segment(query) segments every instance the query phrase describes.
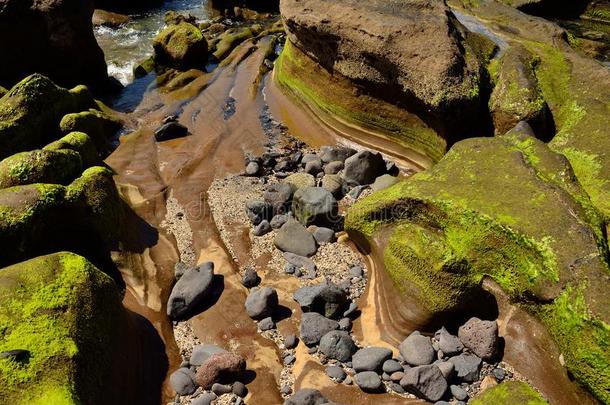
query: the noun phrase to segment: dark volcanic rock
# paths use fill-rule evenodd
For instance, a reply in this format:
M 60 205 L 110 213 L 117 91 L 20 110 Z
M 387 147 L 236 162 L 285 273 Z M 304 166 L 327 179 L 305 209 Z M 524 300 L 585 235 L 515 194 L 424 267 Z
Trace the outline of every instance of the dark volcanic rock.
M 372 347 L 368 348 L 364 348 L 357 351 L 352 357 L 352 363 L 355 371 L 380 371 L 385 361 L 392 358 L 392 352 L 390 349 L 378 347 Z
M 246 213 L 253 225 L 258 225 L 264 220 L 270 220 L 272 217 L 273 208 L 271 204 L 263 201 L 248 201 L 246 204 Z
M 323 146 L 320 150 L 320 154 L 321 159 L 324 163 L 339 162 L 345 162 L 346 159 L 355 154 L 356 154 L 356 150 L 348 147 L 343 147 Z
M 291 219 L 283 225 L 277 233 L 274 243 L 277 248 L 284 252 L 293 253 L 300 256 L 308 257 L 313 255 L 316 253 L 317 249 L 315 240 L 312 234 L 302 225 L 298 222 L 292 219 Z
M 378 374 L 372 371 L 366 371 L 358 373 L 354 376 L 354 381 L 363 391 L 370 392 L 374 392 L 378 391 L 381 387 L 382 383 L 381 379 Z
M 352 156 L 345 161 L 345 167 L 343 177 L 348 184 L 357 185 L 365 185 L 373 183 L 377 177 L 381 176 L 386 171 L 386 164 L 381 154 L 368 151 L 364 151 Z
M 300 330 L 301 340 L 307 345 L 317 344 L 321 339 L 325 335 L 330 331 L 338 329 L 338 322 L 334 321 L 314 312 L 304 313 L 301 320 Z
M 407 363 L 414 366 L 418 366 L 431 364 L 435 358 L 435 352 L 432 346 L 430 338 L 422 335 L 417 332 L 415 332 L 410 335 L 400 344 L 399 349 L 401 354 Z
M 227 351 L 215 345 L 211 344 L 205 344 L 203 345 L 198 345 L 194 347 L 191 355 L 189 361 L 190 365 L 198 366 L 202 365 L 206 360 L 214 354 L 219 353 L 226 353 Z
M 183 125 L 177 122 L 172 121 L 165 124 L 160 127 L 154 132 L 155 140 L 159 142 L 165 141 L 182 137 L 188 135 L 188 129 Z
M 450 362 L 454 365 L 454 368 L 456 377 L 466 382 L 473 382 L 478 380 L 482 362 L 480 358 L 474 354 L 468 353 L 464 353 L 460 355 L 451 358 L 447 361 Z
M 300 221 L 303 225 L 318 224 L 322 225 L 332 223 L 337 220 L 338 214 L 338 208 L 337 201 L 329 191 L 321 187 L 306 187 L 300 189 L 295 192 L 293 199 L 292 209 L 296 219 Z
M 327 280 L 320 284 L 316 285 L 303 287 L 296 291 L 293 296 L 305 312 L 316 312 L 321 314 L 328 318 L 335 318 L 341 315 L 347 304 L 347 294 L 335 284 Z
M 211 288 L 214 276 L 214 264 L 211 262 L 207 262 L 199 266 L 188 270 L 184 274 L 178 281 L 173 288 L 167 304 L 167 315 L 174 319 L 183 317 L 196 307 L 206 296 L 209 292 Z
M 284 402 L 284 405 L 318 405 L 327 404 L 328 402 L 324 396 L 318 390 L 312 389 L 302 389 L 297 391 L 293 396 Z
M 264 200 L 268 203 L 272 205 L 273 209 L 274 215 L 283 214 L 287 213 L 290 209 L 292 198 L 294 191 L 293 187 L 289 184 L 285 183 L 279 183 L 271 185 L 265 192 L 264 195 Z
M 255 269 L 253 267 L 249 267 L 247 268 L 246 268 L 242 277 L 242 285 L 243 285 L 247 288 L 252 288 L 256 286 L 260 282 L 260 278 L 257 273 Z
M 171 387 L 180 395 L 190 395 L 194 393 L 197 387 L 194 381 L 195 377 L 195 373 L 191 370 L 187 368 L 180 368 L 171 374 L 169 381 Z
M 335 330 L 324 335 L 320 341 L 319 350 L 330 359 L 335 359 L 342 362 L 348 362 L 351 358 L 352 354 L 356 352 L 357 348 L 350 335 L 348 332 Z
M 498 327 L 496 321 L 486 321 L 476 318 L 472 318 L 459 328 L 458 332 L 459 340 L 476 355 L 487 360 L 493 358 L 497 352 L 498 340 Z
M 259 320 L 269 317 L 272 315 L 278 304 L 278 296 L 276 291 L 270 287 L 254 288 L 248 296 L 245 302 L 246 311 L 251 318 Z
M 447 389 L 448 385 L 439 368 L 434 365 L 427 365 L 412 368 L 406 371 L 404 376 L 400 383 L 400 385 L 408 391 L 412 392 L 418 396 L 430 401 L 435 402 L 442 398 Z

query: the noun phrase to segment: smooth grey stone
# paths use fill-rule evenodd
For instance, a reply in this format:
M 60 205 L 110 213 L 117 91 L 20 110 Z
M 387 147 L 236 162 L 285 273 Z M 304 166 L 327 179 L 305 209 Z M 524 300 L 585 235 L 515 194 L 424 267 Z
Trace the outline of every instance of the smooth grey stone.
M 304 169 L 305 172 L 314 175 L 314 176 L 321 172 L 322 172 L 323 168 L 322 160 L 318 159 L 317 160 L 313 160 L 306 163 Z
M 369 348 L 364 348 L 357 351 L 352 357 L 353 368 L 356 372 L 365 371 L 380 371 L 384 362 L 392 358 L 392 352 L 390 349 L 378 347 L 371 347 Z
M 272 206 L 272 211 L 275 216 L 286 214 L 290 209 L 291 204 L 294 191 L 293 187 L 289 184 L 285 183 L 276 183 L 268 187 L 263 196 L 264 201 Z
M 272 229 L 270 224 L 267 220 L 263 220 L 255 227 L 253 231 L 253 235 L 258 237 L 263 236 L 270 232 L 271 232 Z
M 354 313 L 357 309 L 358 308 L 356 303 L 355 302 L 351 302 L 349 306 L 345 312 L 343 313 L 343 317 L 348 317 Z
M 246 166 L 245 170 L 245 174 L 248 176 L 254 176 L 258 175 L 260 171 L 260 167 L 258 163 L 254 161 L 250 161 Z
M 195 374 L 190 369 L 186 368 L 180 368 L 171 374 L 169 381 L 171 387 L 181 396 L 193 394 L 197 388 L 195 381 Z
M 451 393 L 454 397 L 456 399 L 460 401 L 464 401 L 468 398 L 468 394 L 466 390 L 465 390 L 459 386 L 455 385 L 451 385 L 450 388 Z
M 232 388 L 232 392 L 239 397 L 243 398 L 247 396 L 248 390 L 244 383 L 240 382 L 241 381 L 237 381 L 233 383 Z
M 199 266 L 187 270 L 174 286 L 167 303 L 167 315 L 171 318 L 175 319 L 185 316 L 197 306 L 207 296 L 211 289 L 214 276 L 214 264 L 211 262 L 206 262 Z
M 412 333 L 398 346 L 401 354 L 407 363 L 414 366 L 418 366 L 431 364 L 434 360 L 436 355 L 431 343 L 431 339 L 418 333 Z
M 441 372 L 445 378 L 445 379 L 449 380 L 453 374 L 454 372 L 454 365 L 452 362 L 446 361 L 440 361 L 435 363 L 435 364 L 441 371 Z
M 292 211 L 296 219 L 301 223 L 306 226 L 313 224 L 323 225 L 336 222 L 338 218 L 338 205 L 336 200 L 332 193 L 321 187 L 305 187 L 296 191 L 293 197 L 292 207 Z
M 226 353 L 227 351 L 220 347 L 213 344 L 206 344 L 202 345 L 196 345 L 193 349 L 189 362 L 191 365 L 198 366 L 202 365 L 206 360 L 214 354 L 219 353 Z
M 317 227 L 315 231 L 314 230 L 313 235 L 317 243 L 320 245 L 329 243 L 333 243 L 336 239 L 334 230 L 329 228 L 323 227 Z
M 391 374 L 395 372 L 402 371 L 403 369 L 401 365 L 398 361 L 391 359 L 390 360 L 386 360 L 383 364 L 382 369 L 385 373 Z
M 425 365 L 412 368 L 406 372 L 400 384 L 406 390 L 412 392 L 418 396 L 432 402 L 438 401 L 442 398 L 448 387 L 447 381 L 446 381 L 439 368 L 435 365 Z
M 194 400 L 193 399 L 192 405 L 210 405 L 217 397 L 218 396 L 211 392 L 205 392 Z
M 307 257 L 312 256 L 317 252 L 317 248 L 315 240 L 312 234 L 301 224 L 295 220 L 289 219 L 279 230 L 275 238 L 274 245 L 280 250 L 284 252 L 289 252 L 299 256 Z
M 388 174 L 384 174 L 376 178 L 372 185 L 371 184 L 371 189 L 374 191 L 379 191 L 390 187 L 399 182 L 399 180 L 395 177 Z
M 368 392 L 374 392 L 378 391 L 381 387 L 382 383 L 381 379 L 378 374 L 372 371 L 364 371 L 356 374 L 354 377 L 355 382 L 363 391 Z
M 448 360 L 450 362 L 454 365 L 455 373 L 456 377 L 466 382 L 476 382 L 479 378 L 479 374 L 481 367 L 482 360 L 477 356 L 473 354 L 469 353 L 464 353 L 457 356 L 453 357 Z
M 363 268 L 359 265 L 357 265 L 352 267 L 348 270 L 351 276 L 356 277 L 363 277 L 364 273 Z
M 295 348 L 298 344 L 298 339 L 296 335 L 292 334 L 289 335 L 284 338 L 284 345 L 285 349 L 291 349 Z
M 347 331 L 351 329 L 351 319 L 347 318 L 343 318 L 339 320 L 339 329 L 342 330 Z
M 340 161 L 333 161 L 335 162 L 330 162 L 324 166 L 324 172 L 327 174 L 338 174 L 344 167 L 344 163 Z
M 258 323 L 258 328 L 262 331 L 267 331 L 275 328 L 275 324 L 272 318 L 268 317 L 263 319 Z
M 345 372 L 341 367 L 337 366 L 330 366 L 326 367 L 326 373 L 329 377 L 330 378 L 339 382 L 340 382 L 344 381 L 347 376 Z
M 475 354 L 481 358 L 487 360 L 491 359 L 497 354 L 498 340 L 498 327 L 496 321 L 486 321 L 473 317 L 460 327 L 458 331 L 459 340 L 463 343 L 465 347 L 469 349 Z
M 404 373 L 401 367 L 401 370 L 395 372 L 390 375 L 390 380 L 394 382 L 400 382 L 400 380 L 404 377 Z
M 342 362 L 346 362 L 351 358 L 352 354 L 356 352 L 357 348 L 349 333 L 345 331 L 333 330 L 323 336 L 320 341 L 319 350 L 330 359 L 334 359 Z
M 313 389 L 309 389 L 305 388 L 298 391 L 290 398 L 284 402 L 284 405 L 320 405 L 328 403 L 326 399 L 318 390 Z
M 343 180 L 340 175 L 327 174 L 322 178 L 321 187 L 330 192 L 334 197 L 339 199 L 343 196 L 345 184 Z
M 348 158 L 345 162 L 345 167 L 343 173 L 343 177 L 348 184 L 359 185 L 365 185 L 373 183 L 377 177 L 385 173 L 386 167 L 385 162 L 381 154 L 368 151 L 362 151 Z
M 285 357 L 283 361 L 283 364 L 287 366 L 293 364 L 296 359 L 297 358 L 293 355 L 289 355 Z
M 344 162 L 348 158 L 356 153 L 356 150 L 348 147 L 338 146 L 329 146 L 320 148 L 320 156 L 321 160 L 325 163 L 336 162 L 334 161 Z
M 304 312 L 316 312 L 321 314 L 328 318 L 335 318 L 342 314 L 347 304 L 348 299 L 346 292 L 341 289 L 335 284 L 326 279 L 325 281 L 319 284 L 311 286 L 306 286 L 298 289 L 293 295 L 294 300 L 298 302 Z
M 227 394 L 232 392 L 232 388 L 230 385 L 226 385 L 217 383 L 214 383 L 211 388 L 211 391 L 218 396 L 220 396 L 224 394 Z
M 388 387 L 393 391 L 400 394 L 405 394 L 406 392 L 402 386 L 396 382 L 390 382 L 389 384 L 388 382 Z
M 294 264 L 288 263 L 284 266 L 284 272 L 287 274 L 295 274 L 295 272 L 299 269 Z
M 351 376 L 348 375 L 344 380 L 343 383 L 346 385 L 351 385 L 353 384 L 353 380 Z
M 301 321 L 300 330 L 301 340 L 308 346 L 315 344 L 317 344 L 324 335 L 332 330 L 338 329 L 338 322 L 327 318 L 315 312 L 306 312 L 308 313 L 303 313 Z
M 255 269 L 251 267 L 249 267 L 245 269 L 245 270 L 241 281 L 243 286 L 247 288 L 252 288 L 259 284 L 260 280 L 260 279 Z
M 506 377 L 506 371 L 500 368 L 494 368 L 492 372 L 494 376 L 497 380 L 501 381 L 505 379 Z
M 300 163 L 304 165 L 312 161 L 321 160 L 317 154 L 311 153 L 305 153 L 307 154 L 303 154 L 303 156 Z
M 278 295 L 274 288 L 267 287 L 257 287 L 250 292 L 245 302 L 246 312 L 253 319 L 260 320 L 271 316 L 278 305 Z
M 439 341 L 439 348 L 445 355 L 452 356 L 460 353 L 464 348 L 464 346 L 457 336 L 452 335 L 443 327 L 440 331 L 440 333 L 438 337 Z
M 348 193 L 349 197 L 355 200 L 357 200 L 360 196 L 362 193 L 368 186 L 364 185 L 359 185 L 361 186 L 356 186 Z
M 246 213 L 252 224 L 256 226 L 257 225 L 264 220 L 271 220 L 273 213 L 273 209 L 272 205 L 266 202 L 262 201 L 248 201 L 246 204 Z
M 275 215 L 270 222 L 271 228 L 276 230 L 281 228 L 292 216 L 289 214 L 282 214 L 278 215 Z

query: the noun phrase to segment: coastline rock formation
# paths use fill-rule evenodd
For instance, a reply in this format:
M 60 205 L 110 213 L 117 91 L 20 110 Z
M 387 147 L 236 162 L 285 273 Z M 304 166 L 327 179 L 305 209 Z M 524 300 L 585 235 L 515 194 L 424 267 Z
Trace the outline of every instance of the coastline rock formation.
M 38 73 L 46 75 L 60 85 L 69 87 L 79 84 L 85 84 L 96 90 L 103 89 L 108 82 L 107 68 L 102 51 L 95 39 L 92 28 L 93 2 L 89 0 L 44 0 L 40 1 L 26 0 L 1 0 L 0 5 L 0 36 L 5 39 L 0 42 L 0 57 L 4 63 L 0 73 L 0 86 L 10 87 L 29 74 Z

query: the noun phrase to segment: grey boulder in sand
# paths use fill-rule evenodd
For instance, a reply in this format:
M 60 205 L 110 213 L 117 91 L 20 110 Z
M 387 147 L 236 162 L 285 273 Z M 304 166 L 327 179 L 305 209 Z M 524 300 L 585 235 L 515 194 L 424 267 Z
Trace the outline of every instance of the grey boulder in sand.
M 187 270 L 174 286 L 170 295 L 167 305 L 167 315 L 172 319 L 180 318 L 186 315 L 198 305 L 207 296 L 211 289 L 214 276 L 214 264 L 211 262 L 207 262 L 199 266 Z

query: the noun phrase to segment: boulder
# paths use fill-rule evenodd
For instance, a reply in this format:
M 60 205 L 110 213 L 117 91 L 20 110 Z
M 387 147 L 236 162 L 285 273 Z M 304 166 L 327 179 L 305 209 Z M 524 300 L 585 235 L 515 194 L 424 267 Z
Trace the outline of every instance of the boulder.
M 464 353 L 457 356 L 451 357 L 448 361 L 454 365 L 455 376 L 463 381 L 471 383 L 477 381 L 479 378 L 479 374 L 482 364 L 482 360 L 477 356 L 473 354 L 469 353 Z
M 72 150 L 60 150 L 56 151 L 48 150 L 34 150 L 34 151 L 18 153 L 0 161 L 0 188 L 37 183 L 61 184 L 66 185 L 79 177 L 82 172 L 82 161 L 79 153 Z
M 458 333 L 459 339 L 463 344 L 466 347 L 483 360 L 491 360 L 497 353 L 499 337 L 498 336 L 498 326 L 496 321 L 489 321 L 481 320 L 475 317 L 470 319 L 463 325 L 459 328 Z
M 242 285 L 247 288 L 252 288 L 256 286 L 260 282 L 260 278 L 257 273 L 255 269 L 253 267 L 250 267 L 246 268 L 242 277 Z
M 308 257 L 314 255 L 317 250 L 316 242 L 312 234 L 302 225 L 298 222 L 290 218 L 278 231 L 274 241 L 275 246 L 281 251 L 295 254 L 301 256 Z
M 334 359 L 342 362 L 346 362 L 350 360 L 352 356 L 352 354 L 356 352 L 357 348 L 350 335 L 348 332 L 335 330 L 330 332 L 329 332 L 322 337 L 320 341 L 319 350 L 330 359 Z
M 321 225 L 335 223 L 338 217 L 338 205 L 336 200 L 330 192 L 323 188 L 319 187 L 305 187 L 296 191 L 293 198 L 292 209 L 296 219 L 304 225 L 318 224 Z
M 284 252 L 283 256 L 289 264 L 295 266 L 297 270 L 304 269 L 308 273 L 316 273 L 316 266 L 314 262 L 309 258 L 301 256 L 288 252 Z
M 338 174 L 344 167 L 344 162 L 342 161 L 335 161 L 327 163 L 324 167 L 324 170 L 325 174 Z
M 200 30 L 195 26 L 186 22 L 182 22 L 178 24 L 167 26 L 156 36 L 153 42 L 153 47 L 155 51 L 155 60 L 159 63 L 183 70 L 205 66 L 207 59 L 208 46 L 206 40 Z
M 368 151 L 362 151 L 352 156 L 345 161 L 345 167 L 343 175 L 344 180 L 349 184 L 354 185 L 365 185 L 373 183 L 378 176 L 383 175 L 387 167 L 381 154 Z
M 246 204 L 246 213 L 248 217 L 253 225 L 258 225 L 264 220 L 271 220 L 273 213 L 273 209 L 272 205 L 266 202 L 262 201 L 248 201 Z
M 154 131 L 154 137 L 157 142 L 161 142 L 174 139 L 183 137 L 188 135 L 189 133 L 188 129 L 183 125 L 175 121 L 171 121 L 162 125 Z
M 459 338 L 447 332 L 445 328 L 443 327 L 437 337 L 438 339 L 438 344 L 440 349 L 444 354 L 448 356 L 452 356 L 458 354 L 463 350 L 464 346 Z M 479 354 L 475 352 L 475 354 Z
M 415 332 L 410 335 L 400 344 L 399 349 L 401 354 L 406 362 L 413 366 L 429 365 L 434 361 L 436 354 L 432 346 L 430 338 L 422 335 L 417 332 Z
M 214 277 L 214 264 L 211 262 L 207 262 L 199 266 L 187 270 L 174 286 L 167 303 L 167 315 L 171 318 L 176 319 L 181 318 L 187 315 L 197 307 L 207 297 L 211 290 Z
M 285 214 L 281 215 L 275 215 L 270 222 L 271 228 L 276 230 L 281 228 L 288 220 L 292 218 L 292 216 L 288 214 Z
M 97 149 L 91 138 L 86 134 L 82 132 L 71 132 L 58 140 L 46 145 L 43 150 L 55 151 L 70 150 L 77 152 L 81 159 L 82 167 L 87 168 L 94 166 L 99 165 L 100 159 Z
M 291 206 L 292 198 L 294 191 L 293 187 L 289 184 L 285 183 L 279 183 L 269 186 L 264 194 L 264 201 L 268 203 L 273 207 L 273 211 L 274 215 L 286 214 L 290 210 Z
M 283 405 L 318 405 L 327 404 L 328 402 L 324 396 L 318 390 L 305 388 L 298 391 L 290 398 L 285 401 Z
M 190 365 L 199 366 L 203 364 L 208 359 L 213 355 L 219 353 L 228 353 L 224 349 L 213 344 L 206 344 L 202 345 L 197 345 L 193 347 L 193 350 L 189 360 Z
M 260 320 L 271 316 L 275 310 L 278 304 L 278 296 L 276 290 L 270 287 L 254 288 L 248 296 L 245 302 L 246 311 L 251 318 L 258 320 Z
M 540 405 L 547 405 L 548 403 L 544 398 L 529 385 L 525 382 L 519 381 L 507 381 L 483 392 L 473 398 L 469 403 L 473 405 L 502 405 L 517 404 Z
M 330 192 L 335 198 L 339 199 L 343 197 L 344 191 L 344 183 L 343 179 L 340 175 L 336 174 L 327 174 L 322 178 L 321 187 Z
M 303 313 L 300 326 L 300 338 L 306 345 L 310 346 L 318 343 L 324 335 L 333 330 L 338 329 L 338 323 L 319 314 L 314 312 L 310 312 L 308 313 Z
M 385 361 L 386 361 L 392 358 L 392 352 L 390 349 L 378 347 L 370 347 L 358 350 L 352 357 L 352 361 L 353 367 L 356 372 L 363 371 L 380 371 Z
M 343 163 L 348 158 L 353 155 L 357 153 L 357 151 L 351 148 L 347 147 L 343 147 L 323 146 L 320 150 L 320 158 L 324 163 L 329 164 L 332 162 L 338 162 Z
M 390 187 L 395 184 L 399 182 L 399 181 L 396 177 L 389 174 L 385 174 L 376 178 L 372 185 L 371 186 L 372 191 L 377 191 L 385 189 Z
M 339 366 L 333 365 L 334 366 L 330 366 L 326 367 L 325 371 L 328 377 L 336 381 L 340 382 L 344 381 L 347 376 L 347 375 L 343 369 Z
M 26 76 L 35 73 L 43 74 L 62 86 L 72 86 L 83 84 L 103 90 L 108 81 L 107 68 L 102 50 L 98 45 L 94 36 L 92 26 L 93 0 L 47 0 L 43 2 L 31 0 L 1 0 L 0 5 L 0 38 L 9 39 L 0 42 L 0 58 L 3 62 L 3 67 L 0 73 L 0 85 L 10 87 Z
M 98 151 L 105 154 L 109 153 L 112 147 L 113 138 L 116 134 L 118 130 L 122 128 L 122 122 L 118 119 L 98 110 L 92 108 L 88 110 L 76 113 L 67 114 L 60 120 L 59 127 L 63 134 L 67 134 L 73 132 L 82 132 L 87 134 L 93 141 Z
M 284 344 L 285 349 L 289 350 L 294 348 L 298 345 L 298 341 L 299 341 L 296 335 L 292 334 L 291 334 L 285 337 Z
M 252 232 L 253 236 L 259 237 L 263 236 L 270 232 L 271 232 L 272 228 L 268 220 L 263 220 L 256 226 Z
M 186 395 L 190 395 L 194 393 L 197 387 L 194 381 L 195 377 L 195 373 L 188 368 L 180 368 L 171 374 L 169 379 L 169 383 L 172 388 L 178 394 L 183 396 Z
M 318 159 L 314 160 L 313 160 L 306 163 L 304 169 L 305 173 L 308 173 L 315 176 L 323 170 L 323 168 L 322 161 Z
M 354 381 L 363 391 L 368 392 L 374 392 L 379 391 L 382 386 L 382 381 L 378 374 L 372 371 L 366 371 L 358 373 L 354 376 Z
M 205 390 L 209 390 L 214 383 L 234 382 L 246 369 L 246 362 L 244 358 L 235 354 L 226 352 L 228 353 L 216 353 L 209 357 L 197 370 L 195 382 Z
M 246 397 L 248 393 L 248 389 L 245 384 L 239 381 L 236 381 L 232 386 L 232 393 L 236 395 L 241 398 L 242 398 Z
M 295 292 L 293 297 L 299 304 L 304 312 L 316 312 L 328 318 L 336 318 L 341 316 L 347 306 L 348 298 L 346 292 L 330 281 L 326 280 L 316 285 L 302 287 Z
M 306 187 L 315 187 L 316 184 L 315 177 L 310 174 L 306 173 L 295 173 L 290 175 L 284 179 L 284 183 L 289 184 L 296 190 Z
M 400 384 L 404 389 L 413 393 L 419 397 L 432 402 L 439 401 L 447 390 L 448 386 L 447 382 L 438 367 L 434 365 L 426 365 L 422 366 L 414 367 L 406 371 L 404 376 L 400 383 Z
M 214 400 L 217 399 L 217 395 L 212 392 L 205 392 L 192 401 L 192 405 L 211 405 Z
M 336 238 L 335 237 L 335 231 L 332 229 L 324 227 L 316 227 L 316 228 L 313 233 L 314 238 L 319 245 L 330 243 L 334 242 Z
M 128 23 L 132 19 L 127 15 L 113 12 L 100 9 L 95 9 L 93 13 L 92 20 L 93 26 L 101 26 L 111 28 L 117 28 L 124 24 Z
M 402 371 L 403 369 L 402 365 L 397 360 L 389 359 L 391 360 L 386 360 L 383 364 L 382 368 L 383 372 L 384 372 L 391 375 L 392 374 L 399 371 Z

